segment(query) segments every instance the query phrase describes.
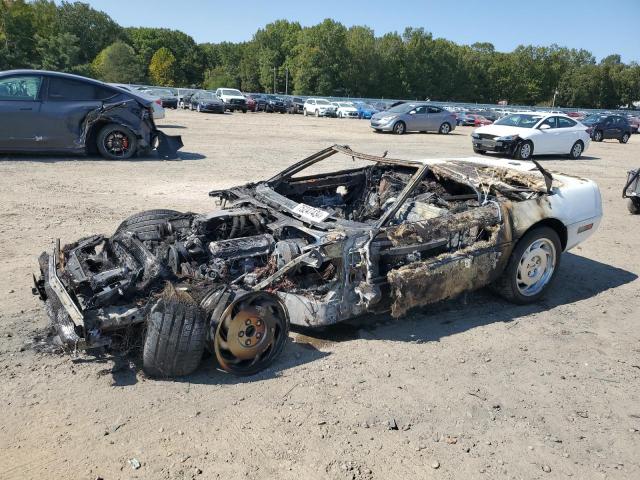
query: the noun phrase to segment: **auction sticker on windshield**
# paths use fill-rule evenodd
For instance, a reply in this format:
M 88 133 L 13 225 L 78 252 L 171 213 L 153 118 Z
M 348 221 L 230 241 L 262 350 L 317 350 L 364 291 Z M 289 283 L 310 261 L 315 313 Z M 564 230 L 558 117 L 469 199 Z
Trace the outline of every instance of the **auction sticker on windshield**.
M 302 203 L 298 203 L 292 210 L 294 213 L 307 220 L 317 222 L 321 222 L 327 219 L 331 215 L 324 211 Z

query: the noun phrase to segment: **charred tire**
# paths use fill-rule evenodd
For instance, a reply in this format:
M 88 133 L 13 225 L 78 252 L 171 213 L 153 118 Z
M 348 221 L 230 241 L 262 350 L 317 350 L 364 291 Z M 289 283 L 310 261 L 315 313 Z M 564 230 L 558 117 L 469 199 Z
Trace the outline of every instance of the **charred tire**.
M 138 141 L 136 135 L 128 128 L 122 125 L 112 124 L 108 124 L 100 130 L 97 136 L 96 143 L 99 152 L 102 157 L 112 160 L 125 160 L 130 158 L 136 153 Z
M 527 140 L 522 142 L 517 148 L 515 154 L 515 158 L 522 160 L 528 160 L 532 158 L 534 149 L 532 141 Z
M 569 156 L 572 159 L 579 159 L 582 154 L 584 150 L 584 146 L 583 142 L 579 140 L 575 142 L 571 149 Z
M 604 137 L 603 133 L 601 130 L 597 130 L 594 132 L 593 139 L 596 142 L 602 142 Z
M 511 302 L 518 304 L 527 304 L 536 302 L 542 297 L 553 283 L 560 265 L 562 248 L 559 236 L 551 227 L 541 226 L 530 231 L 521 238 L 512 252 L 508 264 L 501 276 L 493 285 L 493 289 L 501 296 Z
M 624 133 L 622 137 L 620 138 L 619 142 L 623 144 L 625 144 L 627 143 L 629 139 L 629 135 L 628 133 Z
M 480 154 L 482 155 L 486 154 L 486 151 L 484 150 L 478 149 L 474 147 L 473 149 L 474 153 Z
M 401 135 L 405 133 L 406 131 L 406 126 L 404 122 L 400 121 L 393 125 L 393 133 L 396 134 Z
M 184 293 L 167 298 L 161 298 L 152 308 L 148 316 L 146 336 L 143 351 L 143 369 L 147 375 L 155 377 L 168 377 L 188 375 L 197 369 L 204 353 L 206 332 L 205 328 L 204 315 L 190 296 Z
M 638 198 L 628 198 L 627 201 L 627 207 L 630 213 L 635 215 L 640 214 L 640 199 Z
M 177 211 L 165 209 L 155 209 L 141 212 L 133 215 L 122 222 L 117 228 L 116 233 L 127 231 L 134 233 L 144 233 L 150 231 L 155 231 L 158 226 L 166 223 L 168 219 L 182 215 L 182 213 Z
M 439 131 L 440 134 L 449 134 L 451 131 L 451 126 L 447 121 L 440 126 Z

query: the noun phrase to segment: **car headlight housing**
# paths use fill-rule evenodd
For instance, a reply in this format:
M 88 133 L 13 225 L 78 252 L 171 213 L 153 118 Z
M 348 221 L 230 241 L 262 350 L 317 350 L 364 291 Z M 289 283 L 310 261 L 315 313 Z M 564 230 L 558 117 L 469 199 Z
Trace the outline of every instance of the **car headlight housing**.
M 512 141 L 518 138 L 518 135 L 506 135 L 508 136 L 503 136 L 495 138 L 496 141 Z
M 394 115 L 387 115 L 389 116 L 384 116 L 379 119 L 382 121 L 389 121 L 394 119 L 398 116 Z

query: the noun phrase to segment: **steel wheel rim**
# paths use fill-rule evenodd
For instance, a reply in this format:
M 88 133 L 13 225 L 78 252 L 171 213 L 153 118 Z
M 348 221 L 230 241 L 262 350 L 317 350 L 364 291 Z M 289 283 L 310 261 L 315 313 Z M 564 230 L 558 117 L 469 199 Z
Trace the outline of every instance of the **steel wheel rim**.
M 217 360 L 222 368 L 229 372 L 240 375 L 254 373 L 264 368 L 280 353 L 286 341 L 288 328 L 288 321 L 285 308 L 277 297 L 263 292 L 253 292 L 229 304 L 221 316 L 214 337 L 214 348 Z
M 525 159 L 530 157 L 531 153 L 531 147 L 529 143 L 524 143 L 521 147 L 520 152 L 520 156 Z
M 537 295 L 541 292 L 551 279 L 555 270 L 556 262 L 556 248 L 551 240 L 543 238 L 534 241 L 523 253 L 520 259 L 516 275 L 516 282 L 518 290 L 521 294 L 528 297 Z
M 572 150 L 573 156 L 574 158 L 578 158 L 582 152 L 582 147 L 580 143 L 576 143 L 573 148 L 573 152 Z
M 113 131 L 106 136 L 104 140 L 104 147 L 107 152 L 115 157 L 125 157 L 129 152 L 131 147 L 130 143 L 129 138 L 124 132 L 120 131 Z

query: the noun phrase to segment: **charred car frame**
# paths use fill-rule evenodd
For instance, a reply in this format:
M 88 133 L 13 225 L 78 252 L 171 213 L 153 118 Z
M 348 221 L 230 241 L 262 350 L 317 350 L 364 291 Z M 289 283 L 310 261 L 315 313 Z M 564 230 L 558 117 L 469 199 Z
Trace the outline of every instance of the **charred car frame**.
M 145 154 L 155 149 L 162 158 L 174 158 L 182 143 L 180 136 L 168 136 L 157 129 L 153 119 L 152 100 L 115 86 L 80 76 L 55 72 L 31 70 L 15 70 L 0 72 L 0 153 L 50 153 L 83 154 L 99 152 L 103 157 L 112 160 L 128 159 L 137 154 Z
M 197 368 L 205 348 L 213 351 L 222 369 L 238 374 L 252 374 L 266 367 L 284 347 L 290 324 L 318 328 L 372 312 L 389 312 L 397 318 L 413 307 L 426 305 L 492 284 L 503 297 L 518 303 L 535 302 L 550 288 L 559 266 L 561 253 L 586 239 L 598 226 L 602 213 L 599 189 L 593 181 L 546 172 L 539 164 L 475 158 L 434 160 L 401 160 L 358 153 L 345 146 L 334 145 L 302 160 L 267 181 L 211 192 L 223 208 L 202 215 L 168 210 L 145 211 L 124 221 L 112 236 L 92 235 L 61 248 L 59 241 L 39 258 L 40 276 L 35 279 L 34 293 L 40 296 L 62 343 L 72 348 L 108 345 L 117 341 L 117 333 L 136 324 L 145 324 L 143 363 L 146 373 L 169 376 L 187 374 Z M 311 175 L 307 172 L 323 165 L 333 168 L 329 157 L 341 153 L 359 164 L 347 169 Z

